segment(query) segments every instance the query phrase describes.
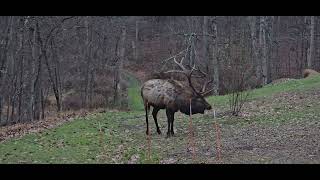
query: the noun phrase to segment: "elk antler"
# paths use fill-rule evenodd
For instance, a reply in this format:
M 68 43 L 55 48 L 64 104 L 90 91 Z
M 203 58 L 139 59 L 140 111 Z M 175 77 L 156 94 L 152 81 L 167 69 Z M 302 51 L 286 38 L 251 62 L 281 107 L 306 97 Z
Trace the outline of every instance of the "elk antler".
M 182 57 L 180 62 L 179 63 L 176 59 L 176 56 L 174 56 L 173 59 L 174 63 L 178 65 L 181 70 L 170 70 L 163 73 L 181 73 L 185 75 L 187 77 L 189 85 L 196 94 L 201 95 L 201 92 L 197 91 L 193 85 L 191 79 L 193 77 L 203 77 L 203 75 L 207 75 L 206 74 L 202 72 L 202 71 L 197 68 L 196 69 L 196 64 L 194 64 L 192 68 L 190 69 L 192 70 L 187 69 L 183 64 L 184 57 Z M 196 76 L 192 74 L 196 71 L 195 70 L 201 73 L 202 74 L 204 74 L 201 76 Z
M 191 87 L 199 94 L 202 96 L 204 96 L 213 91 L 215 89 L 213 88 L 211 89 L 206 91 L 207 86 L 214 81 L 211 78 L 211 81 L 208 77 L 208 74 L 202 71 L 200 68 L 198 69 L 195 68 L 195 64 L 191 71 L 190 80 L 189 82 Z M 195 77 L 206 78 L 210 80 L 207 80 L 205 84 L 203 86 L 201 91 L 200 92 L 196 91 L 194 87 L 192 85 L 191 81 L 191 77 L 193 71 L 194 70 L 196 70 L 202 75 L 198 76 L 192 76 L 193 77 Z
M 206 78 L 208 77 L 207 73 L 205 73 L 198 68 L 196 68 L 196 63 L 193 63 L 193 68 L 192 65 L 187 65 L 188 67 L 187 69 L 183 64 L 184 59 L 187 57 L 188 53 L 190 48 L 192 48 L 191 43 L 193 37 L 197 35 L 193 33 L 190 37 L 189 39 L 189 43 L 188 48 L 171 57 L 165 60 L 165 62 L 166 62 L 171 59 L 173 59 L 174 63 L 179 66 L 179 68 L 182 70 L 170 70 L 163 73 L 181 73 L 185 75 L 187 77 L 189 85 L 196 94 L 200 96 L 205 96 L 203 95 L 207 94 L 213 90 L 213 89 L 210 90 L 205 92 L 205 90 L 208 84 L 212 82 L 212 80 L 211 80 L 204 84 L 204 85 L 201 92 L 197 91 L 194 87 L 191 81 L 192 76 L 193 77 L 202 78 Z M 183 52 L 186 52 L 179 62 L 176 59 L 178 56 L 183 54 Z M 196 70 L 198 73 L 198 75 L 193 75 L 193 74 Z
M 206 89 L 207 85 L 213 82 L 213 80 L 208 80 L 203 86 L 201 92 L 202 93 L 204 93 Z
M 213 91 L 215 89 L 213 88 L 211 89 L 206 91 L 206 89 L 207 85 L 213 82 L 213 80 L 208 80 L 204 85 L 201 92 L 199 93 L 203 96 L 204 96 Z
M 199 69 L 199 72 L 207 79 L 208 79 L 204 84 L 200 93 L 203 97 L 204 96 L 214 90 L 214 88 L 211 89 L 206 91 L 207 86 L 214 81 L 212 80 L 214 79 L 208 78 L 208 74 L 204 72 Z
M 200 95 L 200 93 L 196 90 L 192 84 L 191 80 L 192 74 L 194 71 L 194 70 L 198 70 L 195 68 L 195 63 L 191 70 L 187 76 L 187 80 L 188 78 L 189 85 L 196 94 Z

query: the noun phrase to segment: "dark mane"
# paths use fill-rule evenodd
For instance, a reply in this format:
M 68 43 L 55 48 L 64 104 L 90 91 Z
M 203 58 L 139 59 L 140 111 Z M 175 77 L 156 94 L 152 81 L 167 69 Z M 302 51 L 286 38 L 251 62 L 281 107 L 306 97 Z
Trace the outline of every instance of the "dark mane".
M 148 79 L 170 79 L 170 76 L 169 75 L 162 72 L 155 72 L 157 73 L 152 73 L 149 77 Z

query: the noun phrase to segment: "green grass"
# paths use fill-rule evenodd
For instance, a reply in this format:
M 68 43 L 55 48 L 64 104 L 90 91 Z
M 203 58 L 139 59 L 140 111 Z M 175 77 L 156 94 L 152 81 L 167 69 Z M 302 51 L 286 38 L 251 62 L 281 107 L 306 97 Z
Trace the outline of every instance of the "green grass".
M 252 95 L 254 99 L 255 98 L 265 96 L 269 96 L 276 93 L 284 92 L 299 91 L 307 90 L 315 87 L 319 87 L 320 85 L 320 76 L 315 76 L 313 77 L 312 77 L 304 79 L 295 79 L 282 83 L 276 85 L 272 85 L 270 84 L 262 88 L 254 90 Z
M 227 116 L 220 118 L 218 118 L 219 123 L 229 125 L 237 125 L 240 129 L 240 126 L 245 125 L 252 123 L 265 124 L 274 126 L 275 125 L 287 122 L 293 122 L 314 121 L 319 121 L 320 119 L 320 105 L 316 103 L 316 105 L 307 108 L 303 108 L 292 110 L 281 110 L 276 113 L 270 114 L 262 114 L 256 115 L 249 117 L 245 117 Z M 204 117 L 204 121 L 207 121 L 211 119 L 207 117 Z
M 130 111 L 131 110 L 135 110 L 137 111 L 142 110 L 144 109 L 142 99 L 140 93 L 140 89 L 139 87 L 135 87 L 133 88 L 128 88 L 129 104 Z
M 39 133 L 30 134 L 18 139 L 14 139 L 0 143 L 0 163 L 98 163 L 113 162 L 112 158 L 115 158 L 117 154 L 121 154 L 117 161 L 119 163 L 127 163 L 130 159 L 132 155 L 137 154 L 140 156 L 139 163 L 157 163 L 159 158 L 154 152 L 151 157 L 151 161 L 147 158 L 145 149 L 141 140 L 145 138 L 144 133 L 134 133 L 134 131 L 125 132 L 125 130 L 121 122 L 135 120 L 131 118 L 141 114 L 138 112 L 131 112 L 127 113 L 123 112 L 108 112 L 108 113 L 92 115 L 65 124 L 57 128 Z M 122 144 L 123 149 L 116 149 Z M 102 135 L 99 130 L 100 126 L 103 131 Z
M 140 90 L 140 82 L 131 74 L 127 72 L 126 71 L 125 78 L 129 84 L 128 91 L 128 98 L 129 102 L 128 102 L 130 111 L 131 110 L 135 110 L 137 111 L 142 110 L 144 109 L 142 100 Z
M 225 124 L 234 124 L 243 125 L 254 122 L 257 123 L 261 123 L 274 124 L 281 123 L 289 121 L 299 121 L 315 119 L 320 119 L 320 106 L 316 101 L 310 102 L 305 102 L 312 106 L 307 108 L 303 107 L 296 109 L 290 110 L 286 108 L 284 104 L 269 104 L 278 112 L 275 114 L 260 114 L 249 118 L 249 117 L 244 118 L 242 117 L 227 117 L 219 118 L 219 122 Z M 248 101 L 261 99 L 265 98 L 269 98 L 273 95 L 284 92 L 288 93 L 293 92 L 299 92 L 306 91 L 311 89 L 320 87 L 320 76 L 314 76 L 309 78 L 303 79 L 295 79 L 282 83 L 274 85 L 270 84 L 258 89 L 251 90 L 250 97 L 249 95 Z M 217 106 L 226 108 L 228 104 L 228 94 L 223 96 L 212 96 L 208 98 L 209 102 Z
M 270 84 L 265 86 L 262 88 L 251 90 L 250 96 L 249 96 L 248 100 L 252 100 L 263 97 L 268 97 L 274 94 L 280 93 L 282 92 L 301 91 L 311 89 L 315 87 L 320 87 L 320 76 L 314 76 L 309 78 L 303 79 L 295 79 L 282 83 L 274 85 Z M 209 103 L 219 106 L 226 106 L 228 102 L 228 95 L 223 95 L 225 96 L 212 96 L 207 98 Z

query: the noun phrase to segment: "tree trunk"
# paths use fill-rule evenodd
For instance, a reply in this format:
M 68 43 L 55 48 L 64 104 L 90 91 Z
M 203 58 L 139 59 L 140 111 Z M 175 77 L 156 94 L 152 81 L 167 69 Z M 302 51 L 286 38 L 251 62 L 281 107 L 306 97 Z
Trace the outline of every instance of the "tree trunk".
M 41 99 L 42 83 L 42 57 L 39 57 L 38 62 L 38 67 L 37 74 L 35 82 L 35 90 L 34 95 L 35 93 L 34 109 L 35 119 L 38 120 L 40 119 L 41 109 Z
M 50 80 L 51 85 L 56 101 L 57 108 L 57 112 L 61 111 L 61 100 L 59 90 L 57 86 L 57 84 L 56 79 L 58 79 L 53 77 L 51 68 L 49 64 L 48 58 L 46 54 L 44 54 L 44 59 L 47 67 L 49 78 L 49 82 Z M 56 77 L 58 75 L 54 76 Z
M 271 83 L 272 79 L 270 78 L 272 77 L 271 70 L 271 62 L 273 54 L 273 48 L 274 35 L 274 31 L 272 31 L 274 26 L 273 27 L 274 20 L 274 16 L 270 16 L 265 20 L 267 20 L 266 25 L 266 43 L 265 41 L 266 45 L 267 56 L 266 59 L 266 84 L 267 84 Z
M 54 77 L 52 77 L 52 81 L 54 81 L 55 90 L 55 94 L 54 92 L 56 98 L 57 110 L 58 112 L 62 110 L 62 102 L 61 104 L 62 96 L 62 89 L 60 71 L 60 62 L 59 53 L 57 52 L 57 48 L 53 40 L 54 45 L 53 50 L 52 49 L 54 56 L 53 55 L 54 69 Z
M 137 62 L 139 55 L 138 57 L 139 53 L 139 22 L 137 19 L 135 29 L 135 37 L 134 48 L 135 46 L 134 51 L 134 57 Z
M 0 96 L 0 126 L 2 122 L 2 107 L 3 109 L 2 100 L 2 96 Z
M 262 75 L 263 85 L 266 85 L 268 83 L 267 74 L 268 69 L 267 56 L 267 51 L 266 34 L 266 17 L 262 16 L 260 18 L 260 45 L 262 53 L 261 55 L 262 59 L 262 65 L 261 63 L 262 69 Z
M 12 38 L 12 34 L 13 18 L 11 15 L 10 17 L 8 17 L 7 25 L 4 37 L 4 43 L 1 48 L 2 49 L 3 49 L 2 53 L 0 50 L 0 95 L 0 124 L 2 120 L 3 108 L 4 102 L 3 102 L 5 98 L 3 96 L 4 92 L 3 91 L 5 86 L 4 85 L 5 76 L 7 76 L 7 63 L 9 54 L 8 53 L 10 46 Z M 7 105 L 10 106 L 10 104 Z
M 113 82 L 113 88 L 114 92 L 113 101 L 113 106 L 118 106 L 119 98 L 119 94 L 118 90 L 119 78 L 118 80 L 119 76 L 118 74 L 119 70 L 119 49 L 118 51 L 119 43 L 120 39 L 118 38 L 116 42 L 115 49 L 115 53 L 114 57 L 116 61 L 115 64 L 115 66 L 113 68 L 114 77 Z
M 312 63 L 314 54 L 314 41 L 315 33 L 314 35 L 315 31 L 315 18 L 316 17 L 312 16 L 310 18 L 311 23 L 310 21 L 310 43 L 308 51 L 307 62 L 307 66 L 308 68 L 312 68 L 313 63 L 312 65 Z
M 31 44 L 31 53 L 32 59 L 31 57 L 30 67 L 31 71 L 29 75 L 29 93 L 28 114 L 28 119 L 29 121 L 33 121 L 34 117 L 34 98 L 35 100 L 34 93 L 35 75 L 35 67 L 36 49 L 35 45 L 36 39 L 36 31 L 34 30 L 30 30 L 30 34 L 29 39 L 31 40 L 29 40 Z
M 209 63 L 208 52 L 208 36 L 205 35 L 208 34 L 208 18 L 209 17 L 205 16 L 203 18 L 203 28 L 202 26 L 203 34 L 203 61 L 205 62 L 206 68 L 207 73 L 209 74 L 210 70 L 209 69 L 210 61 Z
M 18 109 L 18 122 L 22 122 L 22 105 L 23 91 L 24 77 L 23 79 L 24 71 L 24 37 L 25 39 L 24 35 L 25 29 L 24 24 L 19 25 L 21 26 L 19 32 L 19 37 L 20 43 L 19 41 L 20 46 L 19 57 L 20 61 L 19 68 L 20 73 L 19 76 L 19 92 Z
M 190 59 L 189 64 L 191 68 L 195 62 L 195 42 L 194 44 L 195 40 L 195 37 L 193 36 L 192 35 L 191 40 L 190 44 L 191 42 L 190 47 Z
M 118 76 L 119 81 L 118 86 L 118 90 L 121 94 L 120 103 L 121 101 L 121 108 L 125 108 L 127 102 L 125 101 L 126 93 L 121 83 L 122 79 L 123 65 L 125 58 L 125 49 L 126 33 L 126 29 L 125 25 L 123 25 L 121 33 L 120 48 L 120 54 L 119 59 L 120 57 Z
M 220 94 L 219 93 L 219 70 L 218 53 L 218 48 L 217 44 L 218 38 L 217 27 L 217 23 L 216 18 L 218 17 L 214 17 L 212 24 L 213 28 L 213 34 L 215 38 L 213 44 L 212 51 L 213 55 L 212 53 L 213 74 L 214 93 L 216 95 Z
M 277 79 L 279 76 L 279 68 L 280 56 L 279 52 L 280 44 L 279 46 L 280 39 L 279 41 L 280 37 L 280 28 L 281 16 L 277 16 L 277 21 L 276 34 L 275 39 L 277 43 L 276 46 L 275 58 L 273 63 L 276 68 L 275 73 L 277 75 Z
M 89 95 L 90 79 L 89 80 L 91 64 L 90 51 L 89 40 L 90 42 L 89 31 L 89 19 L 88 15 L 85 19 L 86 36 L 86 40 L 85 47 L 86 47 L 85 54 L 86 65 L 85 70 L 85 88 L 84 101 L 83 106 L 86 108 L 88 108 L 89 102 Z
M 301 43 L 301 47 L 300 49 L 301 53 L 300 60 L 300 68 L 299 66 L 300 73 L 299 71 L 300 75 L 299 78 L 300 77 L 302 77 L 301 74 L 302 76 L 302 71 L 305 65 L 304 57 L 305 55 L 304 56 L 305 52 L 305 27 L 303 27 L 303 29 L 301 33 L 300 39 Z
M 42 112 L 41 119 L 44 119 L 45 117 L 45 109 L 44 96 L 43 89 L 41 89 L 41 108 Z
M 9 124 L 9 116 L 10 112 L 11 98 L 12 97 L 8 96 L 7 107 L 7 113 L 5 125 Z
M 119 51 L 117 50 L 118 48 L 116 48 L 118 56 L 116 57 L 119 57 L 117 62 L 116 63 L 115 71 L 114 86 L 114 104 L 115 106 L 120 108 L 124 108 L 125 104 L 124 99 L 124 94 L 122 93 L 125 93 L 121 83 L 122 79 L 123 64 L 125 56 L 124 57 L 125 49 L 126 31 L 126 27 L 123 25 L 121 28 L 121 33 L 119 45 Z
M 12 89 L 11 106 L 11 113 L 9 122 L 12 123 L 15 117 L 14 118 L 15 112 L 15 108 L 17 96 L 17 79 L 18 81 L 17 75 L 18 73 L 16 65 L 15 59 L 12 58 L 13 66 L 13 75 L 12 82 L 13 86 Z
M 34 41 L 34 45 L 37 50 L 36 52 L 37 52 L 34 57 L 37 59 L 37 72 L 34 83 L 34 106 L 34 117 L 37 121 L 38 120 L 40 119 L 41 111 L 41 100 L 42 82 L 42 62 L 43 54 L 47 52 L 44 52 L 47 50 L 43 49 L 43 45 L 41 41 L 41 37 L 39 23 L 37 19 L 36 21 L 35 30 L 37 38 L 37 39 L 38 40 Z
M 257 17 L 253 16 L 251 17 L 247 17 L 250 19 L 248 20 L 250 24 L 251 39 L 252 57 L 252 63 L 254 64 L 255 72 L 256 77 L 258 81 L 257 80 L 257 85 L 260 85 L 260 81 L 259 80 L 261 76 L 260 66 L 260 62 L 258 57 L 259 53 L 259 50 L 257 40 L 256 27 Z

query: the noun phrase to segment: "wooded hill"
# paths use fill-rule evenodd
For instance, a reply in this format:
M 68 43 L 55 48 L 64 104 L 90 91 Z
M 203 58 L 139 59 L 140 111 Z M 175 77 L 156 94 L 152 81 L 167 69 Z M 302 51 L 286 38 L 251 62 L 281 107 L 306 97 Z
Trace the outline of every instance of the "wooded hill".
M 92 108 L 111 108 L 128 109 L 128 89 L 132 77 L 138 78 L 142 82 L 168 67 L 164 65 L 163 60 L 176 54 L 185 49 L 188 42 L 188 35 L 195 32 L 194 51 L 189 52 L 206 73 L 210 74 L 213 81 L 212 85 L 215 89 L 214 94 L 227 94 L 233 78 L 243 72 L 247 83 L 252 88 L 260 87 L 280 78 L 302 78 L 302 70 L 306 68 L 320 70 L 319 34 L 319 17 L 310 16 L 260 16 L 256 17 L 228 16 L 198 16 L 192 17 L 150 16 L 146 17 L 126 16 L 99 17 L 55 16 L 46 17 L 38 16 L 1 16 L 0 21 L 0 124 L 3 125 L 40 119 L 58 111 L 72 110 Z

